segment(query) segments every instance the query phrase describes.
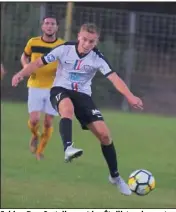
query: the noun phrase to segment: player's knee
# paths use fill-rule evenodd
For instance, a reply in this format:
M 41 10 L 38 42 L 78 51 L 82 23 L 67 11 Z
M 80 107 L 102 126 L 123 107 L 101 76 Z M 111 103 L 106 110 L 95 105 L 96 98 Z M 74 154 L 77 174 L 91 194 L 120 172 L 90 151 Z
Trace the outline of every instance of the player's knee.
M 59 111 L 59 112 L 61 116 L 61 118 L 68 118 L 72 119 L 74 114 L 74 112 L 73 108 L 72 108 L 66 107 L 68 108 L 65 108 Z
M 71 101 L 72 100 L 66 99 L 62 101 L 59 105 L 59 111 L 61 118 L 68 118 L 72 119 L 74 114 L 74 107 Z
M 105 145 L 109 145 L 111 142 L 111 138 L 109 134 L 107 133 L 109 132 L 100 132 L 99 137 L 99 141 L 100 139 L 101 144 Z
M 30 123 L 33 127 L 34 126 L 38 124 L 40 120 L 40 112 L 31 112 L 30 115 L 30 119 L 29 117 Z
M 49 118 L 45 118 L 44 123 L 44 127 L 46 128 L 48 128 L 52 127 L 52 117 L 51 119 Z
M 30 124 L 33 126 L 37 125 L 39 122 L 40 121 L 38 117 L 30 117 Z

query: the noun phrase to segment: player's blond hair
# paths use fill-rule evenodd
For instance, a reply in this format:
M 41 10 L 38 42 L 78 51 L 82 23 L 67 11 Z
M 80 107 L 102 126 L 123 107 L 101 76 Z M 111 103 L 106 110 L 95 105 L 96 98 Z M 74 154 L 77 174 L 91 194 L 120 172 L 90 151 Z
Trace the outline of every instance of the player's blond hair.
M 96 33 L 98 36 L 99 38 L 100 34 L 100 29 L 95 25 L 97 24 L 91 23 L 86 23 L 82 25 L 80 29 L 80 31 L 83 31 L 81 30 L 86 31 L 90 33 Z

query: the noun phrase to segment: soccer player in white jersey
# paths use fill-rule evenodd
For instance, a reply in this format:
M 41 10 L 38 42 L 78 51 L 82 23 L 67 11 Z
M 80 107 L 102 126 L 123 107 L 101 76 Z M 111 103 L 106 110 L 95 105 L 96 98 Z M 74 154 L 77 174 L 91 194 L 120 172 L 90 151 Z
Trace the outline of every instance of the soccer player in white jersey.
M 83 129 L 88 129 L 97 137 L 100 142 L 103 155 L 107 163 L 110 172 L 109 181 L 117 186 L 122 194 L 131 195 L 131 192 L 128 186 L 119 174 L 116 152 L 109 130 L 104 121 L 101 113 L 95 105 L 91 97 L 91 82 L 93 78 L 98 70 L 111 81 L 115 88 L 122 94 L 123 94 L 131 105 L 136 108 L 143 109 L 143 104 L 141 99 L 133 95 L 120 77 L 112 69 L 108 62 L 95 46 L 96 46 L 99 39 L 100 33 L 96 25 L 90 23 L 86 24 L 83 24 L 78 34 L 78 42 L 68 42 L 53 49 L 50 53 L 31 63 L 15 75 L 12 80 L 12 86 L 17 86 L 18 84 L 24 77 L 29 75 L 38 68 L 54 61 L 59 60 L 60 65 L 57 70 L 56 76 L 50 94 L 50 99 L 53 106 L 59 113 L 61 117 L 59 129 L 62 140 L 64 145 L 65 157 L 67 161 L 79 156 L 83 153 L 83 149 L 77 149 L 72 146 L 72 121 L 74 114 L 79 121 Z

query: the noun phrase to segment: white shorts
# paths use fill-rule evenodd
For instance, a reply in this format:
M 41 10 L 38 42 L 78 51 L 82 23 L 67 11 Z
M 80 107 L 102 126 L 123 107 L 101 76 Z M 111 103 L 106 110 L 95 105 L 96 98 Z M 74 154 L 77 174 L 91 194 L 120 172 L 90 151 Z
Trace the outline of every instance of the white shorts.
M 28 113 L 35 112 L 39 111 L 50 115 L 57 116 L 58 114 L 53 108 L 50 101 L 50 89 L 36 88 L 29 88 L 28 91 Z

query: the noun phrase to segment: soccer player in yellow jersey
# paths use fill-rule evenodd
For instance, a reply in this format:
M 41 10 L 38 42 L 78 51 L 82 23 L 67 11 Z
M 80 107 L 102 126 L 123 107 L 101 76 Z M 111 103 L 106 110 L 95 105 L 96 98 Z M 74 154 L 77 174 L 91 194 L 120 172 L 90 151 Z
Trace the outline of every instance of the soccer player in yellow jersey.
M 29 77 L 27 85 L 28 87 L 28 109 L 29 115 L 28 126 L 32 134 L 30 142 L 30 151 L 35 154 L 37 159 L 39 160 L 43 158 L 44 149 L 47 143 L 51 137 L 53 130 L 52 123 L 53 117 L 57 114 L 52 107 L 50 101 L 50 89 L 52 85 L 53 81 L 55 77 L 57 62 L 54 62 L 44 67 L 38 69 Z M 30 61 L 34 61 L 39 58 L 43 55 L 48 53 L 55 47 L 59 45 L 64 43 L 64 40 L 56 37 L 56 34 L 58 30 L 58 24 L 56 18 L 52 16 L 48 16 L 43 19 L 43 22 L 41 28 L 44 35 L 32 38 L 28 41 L 23 53 L 21 57 L 21 62 L 23 67 L 27 66 Z M 40 136 L 39 130 L 39 126 L 40 118 L 42 112 L 45 114 L 43 126 L 43 131 Z

